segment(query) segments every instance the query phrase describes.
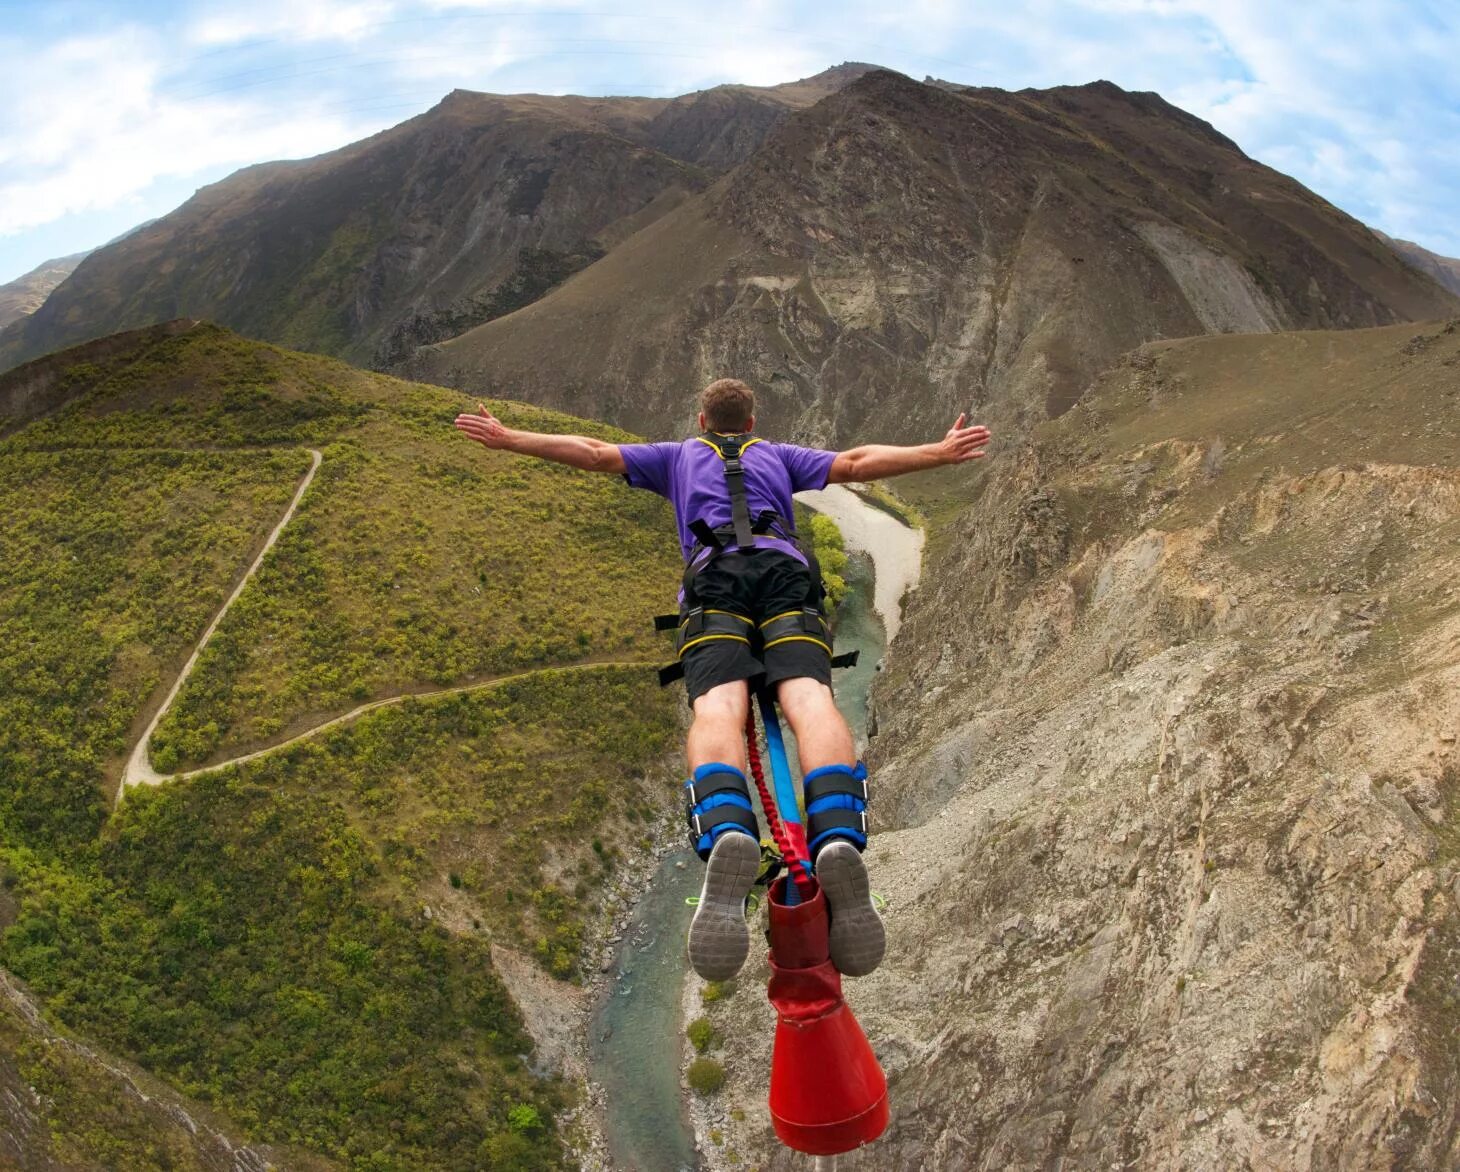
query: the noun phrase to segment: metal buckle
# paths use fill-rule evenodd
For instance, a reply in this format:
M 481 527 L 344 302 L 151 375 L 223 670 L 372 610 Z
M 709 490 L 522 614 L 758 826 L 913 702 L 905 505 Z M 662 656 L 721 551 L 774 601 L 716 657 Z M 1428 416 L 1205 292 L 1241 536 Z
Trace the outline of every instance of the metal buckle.
M 691 814 L 692 820 L 692 826 L 696 840 L 703 836 L 704 832 L 701 827 L 701 816 L 697 813 Z M 865 813 L 864 815 L 864 824 L 865 822 Z

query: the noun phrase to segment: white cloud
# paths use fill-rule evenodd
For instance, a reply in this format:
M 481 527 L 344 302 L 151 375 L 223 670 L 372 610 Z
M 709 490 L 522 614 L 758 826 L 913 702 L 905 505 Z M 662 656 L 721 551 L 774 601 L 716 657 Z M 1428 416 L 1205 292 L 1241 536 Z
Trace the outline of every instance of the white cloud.
M 1425 0 L 1386 5 L 1272 4 L 1266 0 L 1028 0 L 1023 4 L 968 4 L 962 0 L 843 0 L 717 0 L 692 6 L 656 0 L 632 8 L 592 0 L 211 0 L 174 29 L 117 19 L 104 34 L 43 44 L 0 41 L 0 235 L 18 232 L 79 210 L 116 206 L 160 179 L 334 148 L 392 122 L 453 88 L 672 94 L 733 80 L 765 85 L 811 74 L 843 59 L 858 59 L 970 83 L 1012 86 L 1074 84 L 1105 77 L 1132 89 L 1153 89 L 1214 124 L 1256 158 L 1274 164 L 1377 227 L 1460 253 L 1460 228 L 1450 207 L 1460 179 L 1460 81 L 1450 64 L 1460 46 L 1460 9 Z
M 356 129 L 342 116 L 272 108 L 261 102 L 224 98 L 191 101 L 168 96 L 160 90 L 161 57 L 159 40 L 142 30 L 125 29 L 112 35 L 69 39 L 19 59 L 0 87 L 0 102 L 8 113 L 0 130 L 0 235 L 17 233 L 68 214 L 116 206 L 163 178 L 193 175 L 219 166 L 314 153 L 346 142 Z
M 256 0 L 251 4 L 215 3 L 193 18 L 185 38 L 196 46 L 224 46 L 264 39 L 286 39 L 293 42 L 310 42 L 334 40 L 353 42 L 373 33 L 397 11 L 397 5 L 391 0 Z

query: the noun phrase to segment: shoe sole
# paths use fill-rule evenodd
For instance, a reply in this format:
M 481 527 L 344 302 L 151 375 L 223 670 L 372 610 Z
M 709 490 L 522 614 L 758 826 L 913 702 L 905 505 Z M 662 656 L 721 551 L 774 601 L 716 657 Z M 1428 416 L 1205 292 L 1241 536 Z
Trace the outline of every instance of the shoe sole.
M 848 841 L 833 841 L 819 852 L 815 867 L 816 876 L 826 896 L 830 920 L 829 951 L 833 966 L 845 976 L 853 977 L 865 975 L 875 970 L 883 959 L 886 945 L 885 928 L 872 900 L 868 873 L 860 853 Z
M 746 834 L 731 831 L 725 834 L 716 842 L 708 861 L 700 899 L 689 929 L 688 950 L 692 967 L 701 978 L 712 981 L 728 980 L 739 972 L 749 952 L 749 931 L 745 918 L 745 901 L 759 870 L 761 851 L 759 843 Z

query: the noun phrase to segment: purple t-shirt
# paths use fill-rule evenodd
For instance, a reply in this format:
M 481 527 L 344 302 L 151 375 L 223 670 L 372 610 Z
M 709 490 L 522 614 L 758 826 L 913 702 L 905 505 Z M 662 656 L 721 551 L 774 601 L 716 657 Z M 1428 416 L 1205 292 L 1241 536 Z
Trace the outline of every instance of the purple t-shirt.
M 688 526 L 701 518 L 714 528 L 731 523 L 732 513 L 722 459 L 714 448 L 694 437 L 683 441 L 619 445 L 626 465 L 625 479 L 632 487 L 648 489 L 670 500 L 674 506 L 683 555 L 687 560 L 697 541 Z M 825 488 L 836 452 L 762 440 L 744 448 L 741 456 L 748 507 L 752 519 L 768 508 L 791 520 L 793 492 Z M 787 542 L 771 536 L 756 536 L 756 548 L 778 549 L 805 563 L 805 559 Z

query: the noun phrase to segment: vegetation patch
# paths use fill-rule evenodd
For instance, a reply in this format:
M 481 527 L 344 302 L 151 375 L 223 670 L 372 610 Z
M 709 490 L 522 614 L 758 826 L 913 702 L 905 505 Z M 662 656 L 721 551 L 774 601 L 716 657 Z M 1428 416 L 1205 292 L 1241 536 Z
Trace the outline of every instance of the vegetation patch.
M 0 441 L 0 772 L 1 963 L 30 983 L 51 1015 L 226 1112 L 250 1137 L 298 1146 L 355 1168 L 542 1168 L 562 1161 L 555 1120 L 565 1091 L 526 1070 L 531 1041 L 490 962 L 490 942 L 511 943 L 563 978 L 575 975 L 583 929 L 630 830 L 664 804 L 657 769 L 679 735 L 675 705 L 648 668 L 663 656 L 649 629 L 645 597 L 669 596 L 679 575 L 663 503 L 611 480 L 482 451 L 450 429 L 460 397 L 251 343 L 206 324 L 132 355 L 92 363 L 77 374 L 70 403 Z M 305 729 L 362 701 L 454 684 L 471 690 L 395 704 L 259 759 L 156 789 L 136 789 L 108 822 L 106 795 L 151 697 L 175 672 L 296 490 L 314 446 L 325 460 L 295 519 L 233 608 L 153 748 L 161 768 Z M 604 430 L 514 404 L 493 404 L 509 423 L 544 430 Z M 75 1157 L 109 1163 L 81 1112 L 56 1126 L 75 1130 Z M 157 1162 L 186 1168 L 157 1137 Z
M 94 838 L 105 814 L 102 768 L 125 753 L 130 729 L 146 697 L 181 660 L 285 505 L 309 459 L 304 452 L 15 451 L 0 442 L 0 605 L 0 806 L 0 841 L 46 847 L 76 847 Z
M 720 1090 L 726 1080 L 726 1073 L 722 1064 L 714 1059 L 703 1057 L 693 1060 L 686 1073 L 686 1080 L 691 1090 L 701 1096 L 708 1096 Z

